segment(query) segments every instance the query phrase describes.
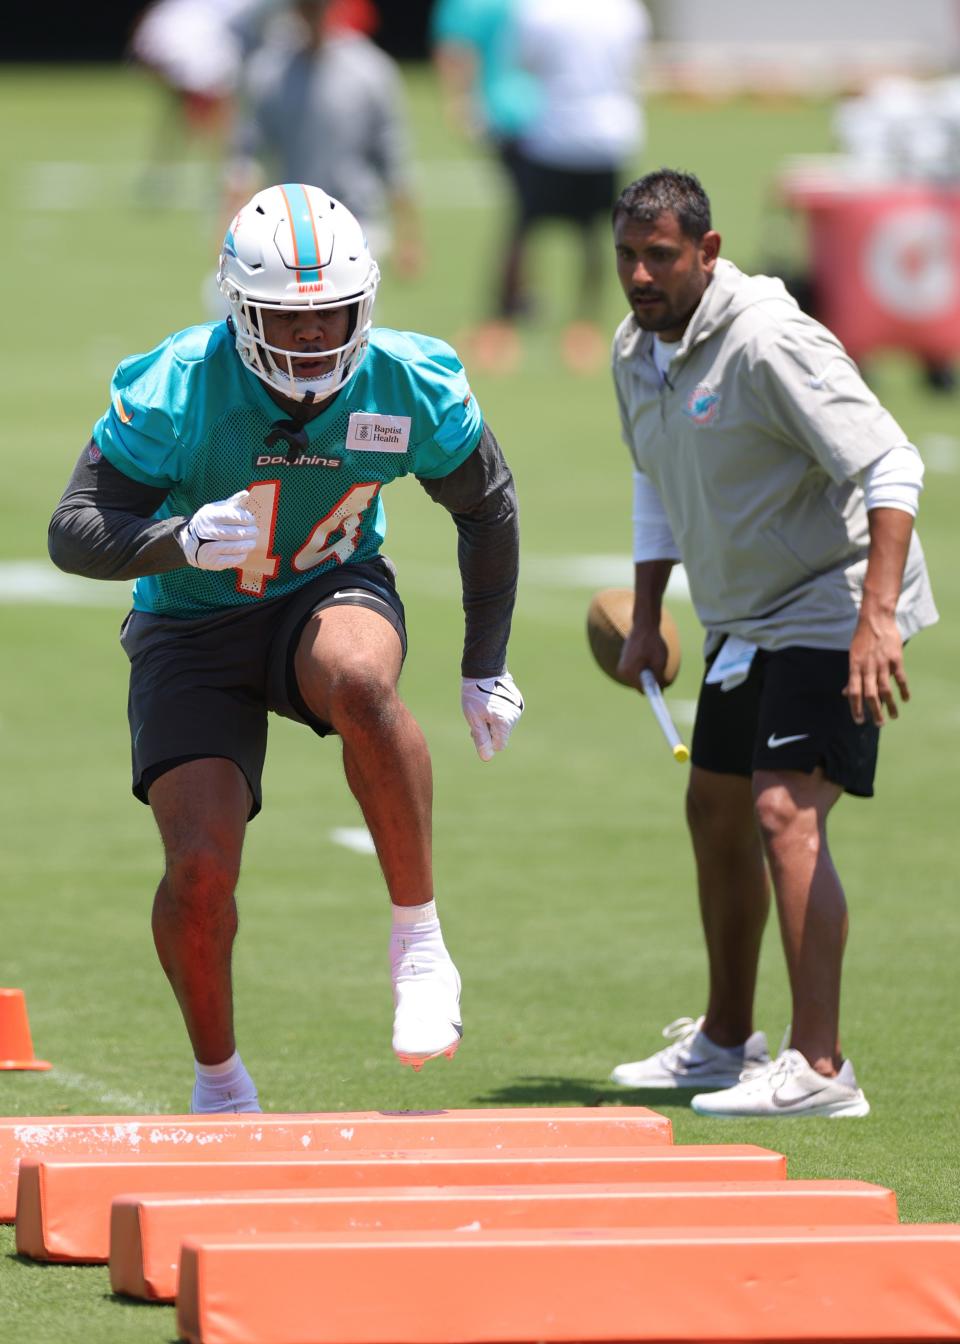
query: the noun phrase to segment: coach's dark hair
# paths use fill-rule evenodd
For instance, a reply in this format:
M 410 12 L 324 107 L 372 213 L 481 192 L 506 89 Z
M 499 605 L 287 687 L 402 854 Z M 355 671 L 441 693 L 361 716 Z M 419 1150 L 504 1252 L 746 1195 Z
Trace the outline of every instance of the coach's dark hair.
M 613 209 L 612 215 L 614 223 L 620 213 L 640 222 L 651 223 L 664 213 L 674 213 L 684 235 L 698 242 L 711 227 L 711 212 L 709 199 L 697 176 L 665 168 L 650 173 L 628 185 L 621 193 Z

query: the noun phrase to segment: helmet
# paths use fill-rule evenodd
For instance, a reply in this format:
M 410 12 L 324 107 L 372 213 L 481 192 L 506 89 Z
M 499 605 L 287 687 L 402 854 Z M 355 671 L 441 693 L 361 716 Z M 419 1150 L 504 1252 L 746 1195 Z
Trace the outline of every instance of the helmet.
M 246 366 L 271 388 L 296 401 L 328 397 L 347 382 L 365 355 L 380 272 L 370 254 L 362 227 L 346 207 L 315 186 L 299 184 L 276 185 L 260 191 L 237 214 L 225 236 L 218 269 L 218 284 L 232 314 L 237 351 Z M 323 375 L 306 378 L 295 376 L 296 354 L 266 342 L 261 315 L 264 310 L 288 310 L 293 307 L 315 309 L 348 308 L 352 312 L 346 344 L 322 353 L 335 358 L 334 366 Z

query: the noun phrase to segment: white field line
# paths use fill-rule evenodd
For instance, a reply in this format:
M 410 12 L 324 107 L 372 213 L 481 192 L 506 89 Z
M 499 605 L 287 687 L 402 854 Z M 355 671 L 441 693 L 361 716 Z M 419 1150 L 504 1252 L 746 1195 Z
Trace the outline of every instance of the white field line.
M 150 172 L 150 197 L 163 203 L 165 209 L 194 211 L 211 208 L 213 201 L 211 172 L 208 166 L 198 162 L 184 162 L 174 165 L 156 165 L 149 171 L 144 163 L 101 163 L 89 161 L 31 161 L 21 166 L 18 196 L 25 211 L 71 213 L 89 210 L 103 210 L 107 201 L 131 204 L 144 189 L 142 185 Z
M 372 855 L 376 853 L 373 839 L 365 827 L 342 827 L 333 829 L 330 833 L 330 839 L 336 844 L 357 853 L 368 855 Z
M 626 554 L 596 554 L 564 557 L 542 556 L 522 556 L 521 561 L 521 585 L 545 588 L 572 588 L 592 590 L 607 587 L 632 587 L 634 568 L 632 559 Z M 665 596 L 678 600 L 689 600 L 689 586 L 683 566 L 677 565 L 672 570 Z
M 110 606 L 122 609 L 130 606 L 130 583 L 96 581 L 62 573 L 44 561 L 0 561 L 0 603 L 53 604 L 71 606 Z M 628 555 L 588 555 L 567 557 L 529 556 L 522 559 L 521 582 L 523 587 L 592 590 L 609 586 L 631 586 L 633 565 Z M 401 568 L 400 587 L 432 594 L 441 589 L 457 596 L 457 579 L 450 577 L 449 568 L 410 565 Z M 673 600 L 689 601 L 689 590 L 682 566 L 675 566 L 667 590 L 667 597 Z
M 47 1076 L 50 1081 L 66 1088 L 87 1093 L 99 1104 L 115 1107 L 117 1114 L 138 1114 L 151 1115 L 164 1114 L 166 1109 L 164 1105 L 139 1093 L 125 1093 L 106 1087 L 99 1080 L 82 1074 L 64 1070 L 55 1065 Z
M 129 582 L 98 582 L 61 572 L 45 561 L 8 561 L 0 563 L 0 603 L 52 604 L 74 606 L 114 606 L 121 609 L 130 605 L 131 586 Z

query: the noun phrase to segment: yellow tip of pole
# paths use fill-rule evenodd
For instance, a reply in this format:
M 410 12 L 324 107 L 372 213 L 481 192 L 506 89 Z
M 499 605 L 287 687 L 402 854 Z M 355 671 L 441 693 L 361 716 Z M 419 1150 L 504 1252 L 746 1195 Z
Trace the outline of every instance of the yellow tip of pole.
M 672 748 L 673 758 L 679 763 L 686 763 L 689 759 L 689 750 L 684 744 L 678 744 Z

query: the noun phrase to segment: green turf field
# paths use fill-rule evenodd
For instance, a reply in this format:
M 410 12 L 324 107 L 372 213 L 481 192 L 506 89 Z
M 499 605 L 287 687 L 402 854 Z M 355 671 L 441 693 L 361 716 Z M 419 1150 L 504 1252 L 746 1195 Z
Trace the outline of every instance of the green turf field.
M 542 310 L 521 378 L 473 377 L 474 389 L 514 468 L 522 501 L 524 569 L 510 662 L 529 707 L 507 755 L 486 766 L 477 761 L 459 710 L 460 618 L 453 525 L 411 480 L 389 492 L 390 553 L 398 563 L 412 642 L 403 687 L 434 754 L 437 889 L 448 943 L 463 974 L 466 1038 L 457 1060 L 403 1072 L 391 1056 L 386 899 L 374 858 L 333 842 L 332 831 L 362 824 L 342 777 L 337 746 L 275 720 L 265 781 L 265 811 L 249 833 L 240 892 L 241 930 L 235 961 L 239 1043 L 266 1108 L 277 1111 L 645 1103 L 671 1116 L 678 1142 L 755 1142 L 787 1152 L 791 1176 L 862 1178 L 894 1186 L 906 1221 L 960 1220 L 958 1118 L 955 839 L 959 579 L 954 558 L 960 463 L 956 399 L 925 393 L 910 362 L 888 359 L 872 371 L 878 392 L 925 452 L 929 467 L 920 523 L 943 619 L 908 651 L 914 701 L 884 734 L 877 800 L 840 806 L 831 837 L 852 906 L 844 1008 L 845 1042 L 874 1111 L 864 1122 L 713 1122 L 692 1116 L 682 1095 L 619 1092 L 604 1080 L 614 1064 L 652 1051 L 665 1021 L 701 1010 L 705 968 L 681 809 L 684 783 L 642 702 L 601 679 L 588 657 L 582 623 L 592 588 L 630 580 L 629 470 L 606 373 L 574 380 L 561 371 L 556 339 L 572 293 L 573 255 L 563 235 L 545 235 L 535 255 Z M 46 562 L 45 522 L 104 402 L 114 362 L 205 316 L 199 290 L 213 263 L 219 229 L 214 181 L 197 158 L 147 199 L 137 188 L 156 116 L 152 90 L 129 72 L 5 71 L 0 87 L 6 312 L 2 390 L 5 499 L 0 547 L 3 934 L 0 983 L 26 990 L 36 1052 L 55 1064 L 50 1074 L 0 1073 L 0 1113 L 23 1115 L 184 1111 L 192 1079 L 190 1049 L 151 944 L 148 913 L 161 857 L 150 814 L 129 796 L 124 659 L 116 639 L 127 587 L 62 581 Z M 664 163 L 698 171 L 712 196 L 727 255 L 748 267 L 788 248 L 788 226 L 771 212 L 770 181 L 783 154 L 829 147 L 829 107 L 788 104 L 692 105 L 661 100 L 651 105 L 648 167 Z M 410 72 L 430 267 L 413 285 L 384 275 L 377 320 L 455 339 L 482 307 L 501 203 L 492 168 L 444 130 L 430 78 Z M 171 1341 L 174 1311 L 113 1300 L 105 1269 L 44 1268 L 17 1261 L 10 1228 L 0 1230 L 0 1336 L 11 1341 Z M 776 928 L 770 926 L 759 984 L 758 1021 L 777 1046 L 789 1004 Z M 684 729 L 698 681 L 698 633 L 689 605 L 673 603 L 687 655 L 671 699 Z M 611 330 L 620 313 L 611 262 L 607 307 Z

